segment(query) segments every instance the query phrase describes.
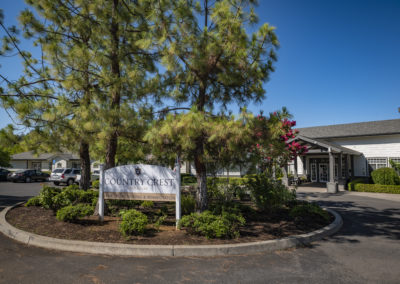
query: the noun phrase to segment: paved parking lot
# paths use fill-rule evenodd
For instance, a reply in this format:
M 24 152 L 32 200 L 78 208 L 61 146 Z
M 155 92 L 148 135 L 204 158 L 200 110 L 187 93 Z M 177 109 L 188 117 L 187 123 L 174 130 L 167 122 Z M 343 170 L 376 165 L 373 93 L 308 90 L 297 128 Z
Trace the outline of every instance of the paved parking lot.
M 399 283 L 400 275 L 400 202 L 349 194 L 345 192 L 334 195 L 329 195 L 323 192 L 299 192 L 301 198 L 312 199 L 340 213 L 344 220 L 344 227 L 333 236 L 314 243 L 309 247 L 263 254 L 208 258 L 194 257 L 117 257 L 99 256 L 53 251 L 22 245 L 0 235 L 0 283 L 174 283 L 178 282 L 187 283 L 356 283 Z M 0 206 L 4 207 L 34 195 L 40 190 L 40 183 L 20 184 L 0 183 Z

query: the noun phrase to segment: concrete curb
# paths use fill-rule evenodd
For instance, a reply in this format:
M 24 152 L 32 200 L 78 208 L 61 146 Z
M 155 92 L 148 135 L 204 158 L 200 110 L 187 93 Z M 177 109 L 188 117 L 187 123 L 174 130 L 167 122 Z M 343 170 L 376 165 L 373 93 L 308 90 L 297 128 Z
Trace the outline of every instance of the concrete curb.
M 216 245 L 136 245 L 112 243 L 106 243 L 82 241 L 58 239 L 39 235 L 23 231 L 12 226 L 7 222 L 5 217 L 8 211 L 22 203 L 13 206 L 5 208 L 0 214 L 0 232 L 9 237 L 24 244 L 44 248 L 72 252 L 118 256 L 216 256 L 227 255 L 250 254 L 262 252 L 269 252 L 302 246 L 336 233 L 341 227 L 343 223 L 341 216 L 333 210 L 324 208 L 336 218 L 330 225 L 310 233 L 293 236 L 280 239 L 247 243 Z

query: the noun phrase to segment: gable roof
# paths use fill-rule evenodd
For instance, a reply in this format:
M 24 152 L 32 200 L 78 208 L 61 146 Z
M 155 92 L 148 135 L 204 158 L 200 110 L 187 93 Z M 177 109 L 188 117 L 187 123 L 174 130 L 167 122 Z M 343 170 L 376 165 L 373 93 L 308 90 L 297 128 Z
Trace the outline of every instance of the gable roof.
M 396 134 L 400 134 L 400 119 L 389 120 L 375 121 L 355 123 L 346 124 L 342 124 L 323 126 L 310 127 L 304 128 L 299 128 L 299 134 L 311 138 L 332 138 L 347 137 L 366 136 L 385 135 Z
M 355 155 L 359 155 L 363 154 L 359 152 L 342 146 L 335 143 L 320 139 L 306 137 L 301 135 L 299 135 L 294 138 L 288 141 L 290 142 L 296 140 L 294 141 L 298 141 L 303 145 L 307 145 L 310 152 L 310 154 L 312 150 L 321 149 L 326 152 L 331 151 L 334 153 L 341 153 Z
M 79 159 L 79 156 L 76 155 L 71 153 L 50 153 L 34 154 L 33 151 L 29 151 L 27 152 L 26 152 L 15 154 L 11 156 L 11 160 L 48 160 L 52 158 L 53 157 L 58 156 L 71 160 Z

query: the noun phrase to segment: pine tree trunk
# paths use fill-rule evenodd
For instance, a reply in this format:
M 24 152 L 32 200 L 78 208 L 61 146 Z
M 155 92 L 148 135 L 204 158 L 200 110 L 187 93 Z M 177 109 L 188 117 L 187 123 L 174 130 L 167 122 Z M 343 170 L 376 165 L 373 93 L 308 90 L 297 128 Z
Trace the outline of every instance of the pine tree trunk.
M 81 169 L 81 173 L 80 188 L 84 190 L 86 190 L 90 188 L 90 172 L 91 174 L 90 167 L 90 159 L 89 148 L 89 144 L 82 140 L 81 139 L 80 146 L 80 150 L 79 155 L 80 153 Z
M 196 170 L 196 174 L 198 187 L 196 193 L 196 212 L 202 212 L 208 209 L 207 185 L 207 177 L 206 166 L 203 159 L 204 155 L 204 150 L 203 143 L 202 139 L 199 139 L 196 144 L 196 154 L 194 158 L 194 162 Z
M 194 160 L 196 170 L 196 174 L 198 186 L 196 193 L 196 212 L 202 212 L 208 209 L 207 184 L 207 172 L 206 165 L 204 159 L 204 138 L 202 134 L 196 139 L 196 147 L 195 151 Z M 201 83 L 200 86 L 198 100 L 196 105 L 198 110 L 202 112 L 204 111 L 204 109 L 206 98 L 206 87 L 204 83 Z
M 196 172 L 196 174 L 198 186 L 196 193 L 196 212 L 202 212 L 206 210 L 207 210 L 208 206 L 207 189 L 207 182 L 205 166 L 203 163 L 199 162 L 197 158 L 195 158 Z
M 105 170 L 111 168 L 115 167 L 115 159 L 117 148 L 118 141 L 118 137 L 116 132 L 113 132 L 111 135 L 110 139 L 108 141 L 106 153 L 106 157 Z
M 112 111 L 116 110 L 113 115 L 111 123 L 111 126 L 113 130 L 107 144 L 106 157 L 105 169 L 115 167 L 115 159 L 117 151 L 118 141 L 118 130 L 120 122 L 119 120 L 120 98 L 120 87 L 114 86 L 112 89 L 111 98 L 112 96 L 111 107 Z M 110 32 L 112 44 L 112 48 L 110 56 L 111 64 L 111 72 L 115 79 L 120 78 L 120 71 L 118 51 L 119 49 L 119 29 L 117 19 L 117 8 L 119 4 L 119 0 L 113 0 L 112 14 L 112 18 L 110 28 Z

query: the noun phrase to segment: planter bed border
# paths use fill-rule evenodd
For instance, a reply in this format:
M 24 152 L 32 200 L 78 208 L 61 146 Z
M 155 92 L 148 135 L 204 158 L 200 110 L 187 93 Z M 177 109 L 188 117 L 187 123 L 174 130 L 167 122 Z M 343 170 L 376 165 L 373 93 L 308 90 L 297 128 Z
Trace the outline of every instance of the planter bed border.
M 142 245 L 96 242 L 58 239 L 35 234 L 18 229 L 9 224 L 6 220 L 6 214 L 13 208 L 26 202 L 22 202 L 6 208 L 0 214 L 0 231 L 6 236 L 29 246 L 34 246 L 49 249 L 71 252 L 119 256 L 218 256 L 229 255 L 252 254 L 263 252 L 269 252 L 304 246 L 314 241 L 316 241 L 335 233 L 341 228 L 343 221 L 340 215 L 331 209 L 323 208 L 335 217 L 332 223 L 322 228 L 309 233 L 292 236 L 279 239 L 246 243 L 214 245 Z

